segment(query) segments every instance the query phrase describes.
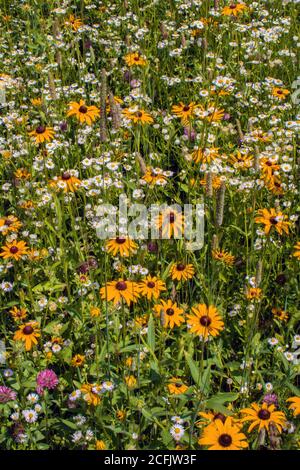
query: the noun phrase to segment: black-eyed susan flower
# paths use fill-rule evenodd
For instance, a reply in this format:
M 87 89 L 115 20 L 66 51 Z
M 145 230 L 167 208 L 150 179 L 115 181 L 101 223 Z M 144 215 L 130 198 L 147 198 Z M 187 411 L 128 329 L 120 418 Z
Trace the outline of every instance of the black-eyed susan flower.
M 235 154 L 231 154 L 229 161 L 236 169 L 248 169 L 252 167 L 254 162 L 253 156 L 249 154 L 243 154 L 239 151 L 238 150 Z
M 246 298 L 249 300 L 260 300 L 262 296 L 263 293 L 261 288 L 255 287 L 248 287 L 246 291 Z
M 228 266 L 232 266 L 235 260 L 235 257 L 229 252 L 217 249 L 213 250 L 212 251 L 212 257 L 217 261 L 219 261 L 223 263 Z
M 189 331 L 206 339 L 210 336 L 215 337 L 219 335 L 224 328 L 224 324 L 219 313 L 217 309 L 214 305 L 198 304 L 191 309 L 192 313 L 187 316 L 187 323 L 190 327 Z
M 294 250 L 293 256 L 299 259 L 300 259 L 300 242 L 297 242 L 295 246 L 294 244 L 294 246 L 295 252 Z
M 159 297 L 161 292 L 165 291 L 166 289 L 165 282 L 154 276 L 148 275 L 146 278 L 141 281 L 138 285 L 141 296 L 145 297 L 149 300 L 155 299 L 156 301 Z
M 208 450 L 240 450 L 244 449 L 248 447 L 247 439 L 245 435 L 240 432 L 240 427 L 233 423 L 232 417 L 227 417 L 225 421 L 217 419 L 212 423 L 205 427 L 201 436 L 198 441 L 199 445 L 206 446 L 208 447 Z
M 40 331 L 38 327 L 38 323 L 34 321 L 21 325 L 19 328 L 16 332 L 14 336 L 14 340 L 17 341 L 21 341 L 25 343 L 25 347 L 26 351 L 28 351 L 32 349 L 32 347 L 38 343 L 38 339 L 36 339 L 40 337 Z
M 18 218 L 12 215 L 8 215 L 10 216 L 0 218 L 0 233 L 1 233 L 5 236 L 10 232 L 18 232 L 22 225 Z
M 126 411 L 122 409 L 118 409 L 116 412 L 116 417 L 119 421 L 123 421 L 125 420 L 127 415 Z
M 227 16 L 232 16 L 236 17 L 242 13 L 246 10 L 247 10 L 247 6 L 245 4 L 241 3 L 232 3 L 231 5 L 225 6 L 222 10 L 222 15 Z
M 18 168 L 14 173 L 15 178 L 18 180 L 27 180 L 31 178 L 31 173 L 25 168 Z
M 214 104 L 216 103 L 207 103 L 209 104 L 205 107 L 201 105 L 198 105 L 197 110 L 197 116 L 201 119 L 210 123 L 217 122 L 223 119 L 225 113 L 224 109 L 220 109 Z
M 275 159 L 263 157 L 259 161 L 260 166 L 262 175 L 262 178 L 266 181 L 267 181 L 271 180 L 274 176 L 274 172 L 279 170 L 280 166 Z
M 131 390 L 135 388 L 136 388 L 137 384 L 137 379 L 132 375 L 128 375 L 124 377 L 124 379 L 125 383 L 128 389 Z
M 210 163 L 214 160 L 219 157 L 219 148 L 215 147 L 211 147 L 209 148 L 199 148 L 195 150 L 192 154 L 192 158 L 195 163 Z
M 138 284 L 132 281 L 121 279 L 117 279 L 119 280 L 107 282 L 105 286 L 100 289 L 100 293 L 102 300 L 113 301 L 114 305 L 124 300 L 129 306 L 131 302 L 137 302 L 139 297 L 139 289 Z
M 71 363 L 71 365 L 74 367 L 80 367 L 84 364 L 85 360 L 85 356 L 83 355 L 77 354 L 72 358 Z
M 139 53 L 137 52 L 132 52 L 134 53 L 130 53 L 125 56 L 124 59 L 126 63 L 129 67 L 138 66 L 145 66 L 147 63 L 146 59 Z
M 159 214 L 157 218 L 157 223 L 159 230 L 160 228 L 161 234 L 163 239 L 168 239 L 174 236 L 174 238 L 179 238 L 183 235 L 184 227 L 185 227 L 184 218 L 183 214 L 179 210 L 168 207 Z
M 275 318 L 283 322 L 285 322 L 289 319 L 289 315 L 288 312 L 284 311 L 283 309 L 274 307 L 272 310 L 271 310 L 274 317 Z
M 267 183 L 267 189 L 276 195 L 280 195 L 284 194 L 284 191 L 282 183 L 279 177 L 278 176 L 274 177 L 270 179 Z
M 185 393 L 188 389 L 189 387 L 184 383 L 180 377 L 172 377 L 169 381 L 167 385 L 169 393 L 173 395 L 176 395 Z
M 100 316 L 101 312 L 100 308 L 96 306 L 91 306 L 90 309 L 90 313 L 91 317 L 95 317 L 96 318 Z
M 216 175 L 213 175 L 212 180 L 212 188 L 215 190 L 219 189 L 221 187 L 222 181 L 220 177 Z M 200 185 L 205 186 L 207 186 L 207 182 L 208 178 L 207 179 L 207 174 L 206 174 L 204 179 L 201 179 L 200 181 Z
M 183 309 L 178 307 L 176 303 L 169 299 L 168 301 L 161 300 L 160 304 L 154 306 L 154 310 L 156 314 L 156 316 L 162 318 L 162 323 L 165 328 L 169 328 L 173 329 L 175 326 L 179 326 L 186 321 L 183 316 Z
M 295 397 L 291 397 L 286 400 L 289 404 L 290 403 L 289 409 L 293 411 L 293 414 L 296 418 L 296 416 L 300 415 L 300 397 L 294 396 Z
M 272 90 L 272 95 L 280 100 L 284 100 L 290 93 L 289 90 L 285 89 L 281 87 L 274 87 Z
M 97 406 L 101 403 L 101 399 L 100 395 L 101 391 L 101 385 L 100 385 L 96 383 L 94 384 L 87 383 L 83 385 L 82 385 L 80 389 L 81 392 L 84 400 L 87 404 L 93 406 Z
M 95 446 L 95 450 L 101 451 L 103 450 L 107 450 L 107 446 L 103 440 L 96 440 Z
M 9 312 L 14 320 L 16 321 L 23 320 L 27 317 L 27 312 L 25 308 L 14 306 L 13 308 L 9 310 Z
M 50 142 L 53 138 L 54 136 L 54 132 L 53 128 L 42 125 L 39 125 L 37 128 L 30 132 L 29 131 L 29 136 L 33 137 L 35 139 L 35 143 L 38 144 L 46 142 Z
M 78 190 L 81 185 L 81 181 L 75 175 L 68 171 L 66 171 L 61 174 L 61 176 L 56 177 L 52 180 L 49 182 L 49 186 L 58 189 L 56 190 L 61 190 L 66 193 L 67 192 L 74 192 Z
M 200 418 L 198 422 L 196 424 L 199 426 L 203 425 L 203 423 L 210 424 L 214 422 L 214 421 L 218 419 L 225 423 L 226 419 L 227 416 L 220 412 L 211 411 L 208 411 L 204 412 L 199 412 L 198 415 Z
M 269 432 L 270 424 L 273 424 L 277 429 L 279 433 L 282 431 L 282 427 L 286 424 L 286 418 L 283 412 L 279 411 L 275 411 L 276 409 L 275 404 L 269 405 L 265 402 L 260 405 L 256 403 L 252 403 L 251 407 L 243 409 L 240 411 L 243 416 L 240 421 L 241 423 L 246 422 L 252 422 L 249 427 L 248 432 L 251 432 L 256 426 L 259 432 L 262 428 Z
M 187 264 L 180 262 L 178 263 L 174 263 L 171 267 L 171 271 L 170 269 L 172 280 L 183 281 L 190 279 L 194 276 L 195 272 L 194 266 L 191 264 Z
M 15 240 L 1 247 L 2 251 L 0 255 L 3 259 L 13 259 L 17 261 L 21 259 L 23 256 L 27 254 L 29 248 L 28 247 L 26 243 L 27 242 Z
M 287 219 L 289 218 L 281 212 L 277 212 L 274 208 L 269 209 L 271 210 L 265 209 L 258 209 L 258 217 L 255 218 L 255 222 L 265 225 L 264 230 L 266 235 L 268 235 L 271 229 L 275 229 L 281 236 L 284 231 L 287 235 L 289 232 L 289 227 L 290 223 Z
M 154 169 L 151 167 L 147 167 L 145 174 L 143 175 L 142 180 L 146 181 L 149 185 L 153 186 L 154 185 L 163 185 L 167 182 L 167 177 L 163 174 L 161 169 Z
M 73 101 L 69 103 L 69 110 L 67 113 L 67 117 L 74 116 L 75 116 L 80 123 L 85 123 L 88 125 L 92 125 L 92 124 L 100 114 L 100 109 L 93 105 L 91 106 L 86 105 L 85 101 L 81 99 L 78 104 L 78 102 Z
M 83 24 L 82 20 L 80 18 L 76 18 L 73 14 L 71 14 L 65 22 L 64 24 L 68 27 L 72 29 L 75 32 L 79 31 L 78 30 Z
M 196 109 L 198 105 L 194 102 L 190 102 L 189 104 L 185 104 L 182 102 L 180 102 L 179 105 L 173 105 L 172 108 L 172 113 L 181 119 L 182 124 L 186 126 L 195 116 L 195 109 Z
M 150 124 L 154 122 L 154 121 L 151 115 L 145 111 L 141 109 L 135 109 L 125 108 L 122 113 L 125 118 L 129 120 L 133 121 L 134 124 L 143 124 L 141 125 Z
M 36 107 L 38 107 L 42 106 L 43 102 L 42 98 L 34 98 L 30 100 L 31 104 Z
M 122 237 L 118 237 L 114 239 L 107 240 L 105 244 L 105 247 L 108 253 L 113 255 L 114 256 L 118 255 L 127 257 L 130 256 L 135 253 L 137 249 L 137 245 L 134 241 L 127 237 L 128 238 Z

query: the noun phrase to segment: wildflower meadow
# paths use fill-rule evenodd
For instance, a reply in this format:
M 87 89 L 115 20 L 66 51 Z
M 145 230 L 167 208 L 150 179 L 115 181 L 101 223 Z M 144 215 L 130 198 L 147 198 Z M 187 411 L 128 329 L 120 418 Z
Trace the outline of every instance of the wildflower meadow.
M 299 300 L 300 226 L 299 171 L 300 89 L 299 52 L 300 43 L 299 0 L 0 0 L 0 88 L 0 448 L 6 450 L 293 450 L 300 449 L 300 315 Z

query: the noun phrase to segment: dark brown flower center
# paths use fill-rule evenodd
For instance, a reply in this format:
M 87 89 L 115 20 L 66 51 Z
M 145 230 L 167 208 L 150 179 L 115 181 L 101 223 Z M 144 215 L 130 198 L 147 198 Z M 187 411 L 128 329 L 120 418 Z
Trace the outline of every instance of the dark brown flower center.
M 178 271 L 184 271 L 185 267 L 185 265 L 181 263 L 176 266 L 176 267 Z
M 266 163 L 267 166 L 272 166 L 272 162 L 268 161 Z
M 42 126 L 38 126 L 36 129 L 36 133 L 38 134 L 42 134 L 46 131 L 46 127 Z
M 66 172 L 65 171 L 62 175 L 62 179 L 65 180 L 69 180 L 71 177 L 70 173 Z
M 224 423 L 226 419 L 226 416 L 221 413 L 217 413 L 217 415 L 216 413 L 213 419 L 214 421 L 218 419 L 222 421 Z
M 232 9 L 232 10 L 236 8 L 236 6 L 237 5 L 234 4 L 230 5 L 230 9 Z
M 228 434 L 224 434 L 226 433 L 222 434 L 221 434 L 218 440 L 220 446 L 225 447 L 229 447 L 231 445 L 232 441 L 232 437 Z
M 169 217 L 169 219 L 170 223 L 174 223 L 175 219 L 175 213 L 174 212 L 170 212 Z
M 188 112 L 190 110 L 190 106 L 188 105 L 187 105 L 183 107 L 183 111 L 186 112 Z
M 121 238 L 117 237 L 116 239 L 116 243 L 119 244 L 123 244 L 127 241 L 126 240 L 125 238 Z
M 173 308 L 169 308 L 167 309 L 166 310 L 166 314 L 170 316 L 173 316 L 175 312 Z
M 200 318 L 200 324 L 205 327 L 208 327 L 211 323 L 211 318 L 209 316 L 205 315 Z
M 141 111 L 137 111 L 136 113 L 136 117 L 141 118 L 143 114 L 142 113 Z
M 121 290 L 122 291 L 127 289 L 127 285 L 125 281 L 118 281 L 116 285 L 116 289 L 119 290 Z
M 10 252 L 13 254 L 16 254 L 19 250 L 17 246 L 13 246 L 10 248 Z
M 13 224 L 13 221 L 9 219 L 7 219 L 4 221 L 4 225 L 7 226 L 9 226 Z
M 85 105 L 81 105 L 79 108 L 79 112 L 84 114 L 87 113 L 88 109 Z
M 276 217 L 272 217 L 271 219 L 270 217 L 270 223 L 274 225 L 275 225 L 279 222 L 278 221 Z
M 156 287 L 155 286 L 155 283 L 151 281 L 150 280 L 147 284 L 147 287 L 152 288 Z
M 258 413 L 258 417 L 262 420 L 267 420 L 269 419 L 271 415 L 269 411 L 266 409 L 261 409 Z
M 180 388 L 182 386 L 182 382 L 176 382 L 175 385 L 176 388 Z
M 24 327 L 23 330 L 23 334 L 28 335 L 32 334 L 34 330 L 32 326 L 28 325 Z
M 140 57 L 138 55 L 134 57 L 134 61 L 139 61 Z

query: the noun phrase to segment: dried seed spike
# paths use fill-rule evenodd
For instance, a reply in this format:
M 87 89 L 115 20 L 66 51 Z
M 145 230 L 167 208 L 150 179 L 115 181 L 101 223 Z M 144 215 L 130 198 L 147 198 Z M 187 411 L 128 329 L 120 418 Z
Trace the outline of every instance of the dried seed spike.
M 102 68 L 101 75 L 100 96 L 100 138 L 101 142 L 105 142 L 107 139 L 106 115 L 106 107 L 107 87 L 107 83 L 106 70 Z
M 146 163 L 145 162 L 141 155 L 138 153 L 136 156 L 137 159 L 140 166 L 141 171 L 143 175 L 145 175 L 147 171 Z
M 244 139 L 244 135 L 242 131 L 241 124 L 239 120 L 240 119 L 236 119 L 236 126 L 238 131 L 239 139 L 242 140 Z
M 255 144 L 254 149 L 254 156 L 255 158 L 254 163 L 254 167 L 255 171 L 259 171 L 260 167 L 259 160 L 259 149 Z M 252 123 L 249 119 L 248 126 L 249 129 L 251 133 L 252 131 Z
M 49 71 L 48 74 L 48 82 L 50 94 L 52 100 L 56 100 L 57 98 L 56 90 L 54 80 L 51 71 Z
M 214 9 L 217 10 L 218 10 L 219 6 L 219 0 L 214 0 Z
M 53 35 L 56 40 L 58 40 L 60 35 L 60 26 L 58 18 L 55 18 L 55 20 L 53 24 Z M 56 62 L 60 67 L 62 64 L 61 52 L 58 49 L 55 54 L 55 58 Z
M 281 439 L 278 431 L 275 425 L 271 422 L 269 426 L 269 432 L 270 446 L 272 450 L 280 449 L 281 443 Z
M 218 249 L 219 243 L 218 237 L 215 233 L 212 238 L 212 250 L 214 250 Z
M 224 208 L 225 194 L 226 186 L 224 181 L 223 181 L 219 190 L 218 191 L 217 195 L 216 214 L 216 226 L 220 227 L 221 226 L 223 222 Z
M 121 124 L 121 119 L 119 107 L 115 102 L 113 93 L 110 90 L 109 95 L 109 100 L 112 118 L 112 125 L 114 129 L 116 129 L 120 128 Z
M 260 284 L 262 279 L 263 266 L 263 262 L 262 259 L 259 259 L 257 264 L 256 271 L 256 275 L 255 279 L 256 283 L 256 285 L 258 288 Z
M 130 36 L 128 35 L 126 35 L 125 39 L 125 43 L 128 48 L 130 45 L 130 41 L 131 43 L 130 38 Z
M 173 282 L 172 287 L 172 288 L 171 292 L 170 297 L 173 303 L 175 301 L 176 297 L 176 288 Z
M 168 36 L 168 31 L 167 31 L 165 26 L 164 23 L 161 23 L 160 25 L 160 29 L 163 39 L 166 39 Z
M 163 328 L 166 324 L 166 318 L 165 313 L 163 309 L 161 309 L 160 316 L 160 323 Z
M 211 172 L 208 172 L 206 176 L 206 193 L 207 197 L 211 198 L 213 195 L 213 185 L 212 187 L 213 176 Z
M 60 34 L 60 27 L 58 18 L 56 17 L 54 22 L 53 23 L 53 35 L 54 35 L 57 40 Z
M 265 428 L 263 428 L 259 431 L 258 442 L 258 447 L 263 446 L 264 446 L 266 434 L 266 432 Z

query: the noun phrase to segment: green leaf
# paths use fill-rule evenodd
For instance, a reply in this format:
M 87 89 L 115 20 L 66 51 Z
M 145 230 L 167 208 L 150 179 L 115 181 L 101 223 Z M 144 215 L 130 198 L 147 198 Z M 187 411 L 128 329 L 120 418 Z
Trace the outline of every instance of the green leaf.
M 192 358 L 188 353 L 185 353 L 185 357 L 191 373 L 193 379 L 196 384 L 199 384 L 200 380 L 200 376 L 201 372 L 200 369 Z
M 68 427 L 74 430 L 77 430 L 77 426 L 74 422 L 68 421 L 70 420 L 61 419 L 61 422 L 67 426 Z
M 236 401 L 238 399 L 239 395 L 238 393 L 229 392 L 227 393 L 219 393 L 210 398 L 207 402 L 208 406 L 213 408 L 216 404 L 220 404 L 223 405 L 224 403 Z
M 155 327 L 153 317 L 151 314 L 148 323 L 148 329 L 147 336 L 148 344 L 151 350 L 154 352 L 155 348 Z
M 290 382 L 286 382 L 287 387 L 291 390 L 291 392 L 297 396 L 298 397 L 300 397 L 300 390 L 295 386 L 291 383 Z

